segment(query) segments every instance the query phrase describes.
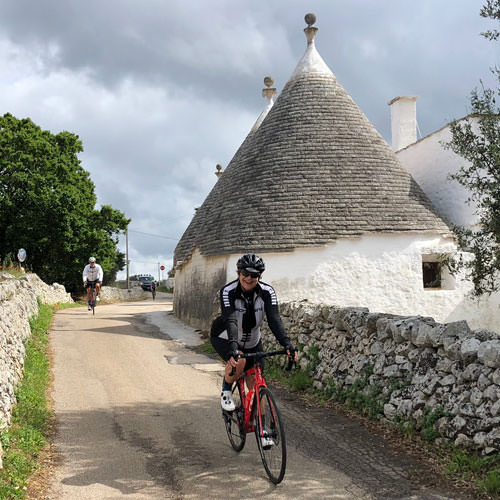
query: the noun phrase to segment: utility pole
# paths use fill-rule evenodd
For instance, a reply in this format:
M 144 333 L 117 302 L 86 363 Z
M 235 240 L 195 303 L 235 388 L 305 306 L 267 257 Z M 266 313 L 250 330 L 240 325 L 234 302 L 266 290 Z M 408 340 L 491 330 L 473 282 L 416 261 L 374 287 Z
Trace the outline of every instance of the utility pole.
M 125 234 L 126 234 L 126 284 L 128 290 L 129 288 L 129 267 L 128 248 L 128 226 L 127 226 Z
M 160 268 L 160 262 L 158 262 L 158 279 L 159 283 L 161 281 Z

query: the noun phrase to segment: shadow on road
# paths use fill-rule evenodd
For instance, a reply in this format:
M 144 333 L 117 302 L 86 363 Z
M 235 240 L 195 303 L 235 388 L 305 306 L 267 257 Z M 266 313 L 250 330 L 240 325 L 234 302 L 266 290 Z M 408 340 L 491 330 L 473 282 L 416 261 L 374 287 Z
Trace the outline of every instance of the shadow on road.
M 289 455 L 289 464 L 284 483 L 276 487 L 267 481 L 253 435 L 248 435 L 245 449 L 239 454 L 233 451 L 227 440 L 222 420 L 217 417 L 215 426 L 202 428 L 194 422 L 204 420 L 199 416 L 207 415 L 207 422 L 214 423 L 214 401 L 210 400 L 186 404 L 180 403 L 172 405 L 150 404 L 115 407 L 112 411 L 66 412 L 58 423 L 58 435 L 64 438 L 64 454 L 72 457 L 74 471 L 61 479 L 64 486 L 89 487 L 96 484 L 101 484 L 127 495 L 139 493 L 147 495 L 149 490 L 159 487 L 169 492 L 168 498 L 183 498 L 186 492 L 190 498 L 246 498 L 273 497 L 278 490 L 281 495 L 290 490 L 290 498 L 312 498 L 323 499 L 346 498 L 346 488 L 354 487 L 349 481 L 337 482 L 333 479 L 319 479 L 317 463 L 311 461 L 309 467 L 296 469 L 293 448 Z M 95 432 L 88 433 L 89 422 Z
M 268 482 L 263 469 L 253 435 L 248 435 L 245 449 L 239 454 L 233 451 L 229 444 L 217 408 L 215 416 L 213 398 L 193 402 L 172 404 L 140 404 L 116 407 L 109 411 L 101 410 L 73 413 L 66 411 L 58 423 L 58 433 L 65 438 L 64 453 L 72 457 L 74 472 L 61 480 L 64 485 L 86 487 L 98 483 L 120 491 L 124 495 L 140 492 L 145 495 L 154 486 L 170 491 L 171 498 L 183 498 L 186 492 L 194 498 L 273 498 L 277 488 Z M 289 448 L 289 462 L 284 483 L 277 487 L 281 494 L 290 491 L 290 498 L 333 499 L 348 498 L 437 500 L 447 498 L 466 499 L 457 492 L 452 495 L 436 493 L 438 485 L 427 488 L 421 486 L 425 472 L 422 465 L 411 459 L 396 454 L 384 446 L 383 440 L 344 417 L 323 409 L 308 410 L 283 397 L 282 392 L 277 390 L 286 424 Z M 336 475 L 325 476 L 325 468 L 334 471 Z M 307 467 L 298 455 L 306 456 Z M 371 492 L 366 497 L 361 491 Z M 205 420 L 207 425 L 199 426 Z M 89 432 L 89 424 L 94 432 Z

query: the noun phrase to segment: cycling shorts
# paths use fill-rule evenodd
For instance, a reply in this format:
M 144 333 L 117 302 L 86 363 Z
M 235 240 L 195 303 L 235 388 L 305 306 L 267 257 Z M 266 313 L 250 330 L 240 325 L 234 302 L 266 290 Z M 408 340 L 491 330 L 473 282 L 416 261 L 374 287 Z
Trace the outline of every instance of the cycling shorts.
M 96 283 L 101 283 L 101 281 L 97 280 L 93 281 L 89 281 L 87 280 L 85 287 L 85 288 L 89 288 L 93 285 L 95 286 Z

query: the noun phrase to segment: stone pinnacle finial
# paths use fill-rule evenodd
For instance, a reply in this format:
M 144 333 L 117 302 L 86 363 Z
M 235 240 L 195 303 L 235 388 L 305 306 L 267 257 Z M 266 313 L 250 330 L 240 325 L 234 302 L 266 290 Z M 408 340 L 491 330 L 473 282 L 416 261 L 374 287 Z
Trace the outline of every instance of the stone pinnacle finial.
M 305 21 L 309 27 L 316 23 L 316 15 L 313 13 L 309 13 L 305 15 Z
M 266 76 L 264 79 L 264 83 L 267 87 L 271 87 L 274 83 L 274 79 L 270 76 Z
M 222 174 L 222 166 L 219 164 L 216 165 L 217 172 L 216 170 L 215 175 L 219 178 Z
M 312 25 L 316 22 L 316 18 L 315 14 L 311 13 L 309 13 L 305 15 L 305 20 L 308 25 L 304 30 L 307 39 L 308 45 L 314 44 L 314 39 L 317 33 L 318 29 L 317 27 L 313 26 Z
M 266 76 L 264 79 L 264 84 L 265 84 L 267 88 L 263 89 L 262 92 L 262 96 L 267 98 L 267 99 L 271 100 L 275 97 L 276 93 L 276 88 L 271 88 L 274 83 L 274 79 L 270 76 Z

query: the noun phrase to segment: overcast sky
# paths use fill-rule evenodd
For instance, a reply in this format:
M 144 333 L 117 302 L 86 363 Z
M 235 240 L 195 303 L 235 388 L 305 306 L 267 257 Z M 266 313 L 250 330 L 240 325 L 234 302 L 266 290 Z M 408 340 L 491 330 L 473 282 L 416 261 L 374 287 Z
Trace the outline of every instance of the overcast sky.
M 170 270 L 174 248 L 193 216 L 194 208 L 200 206 L 216 181 L 215 165 L 227 165 L 266 104 L 261 95 L 265 75 L 273 76 L 279 94 L 306 49 L 304 14 L 314 12 L 317 17 L 316 47 L 331 70 L 387 142 L 391 143 L 389 99 L 403 95 L 417 96 L 417 119 L 423 136 L 468 113 L 468 96 L 481 80 L 493 84 L 489 68 L 499 63 L 500 43 L 489 42 L 478 34 L 494 25 L 478 15 L 484 1 L 462 0 L 265 0 L 0 0 L 0 114 L 9 112 L 18 118 L 30 117 L 37 125 L 54 133 L 67 130 L 79 136 L 85 148 L 79 159 L 97 187 L 98 207 L 108 203 L 131 218 L 129 243 L 130 273 L 158 273 L 158 261 Z

